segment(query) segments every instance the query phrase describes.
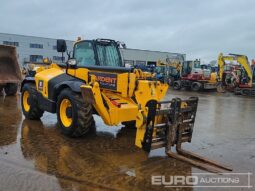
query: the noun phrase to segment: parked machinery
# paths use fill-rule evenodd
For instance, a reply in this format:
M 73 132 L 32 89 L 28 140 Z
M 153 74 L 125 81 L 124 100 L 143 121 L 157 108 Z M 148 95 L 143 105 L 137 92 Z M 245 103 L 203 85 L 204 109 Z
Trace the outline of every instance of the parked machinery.
M 173 85 L 174 81 L 178 80 L 180 77 L 181 63 L 183 63 L 179 60 L 175 59 L 168 59 L 170 58 L 166 59 L 166 62 L 164 62 L 160 60 L 157 61 L 157 65 L 156 66 L 155 71 L 157 78 L 158 79 L 163 82 L 167 83 L 171 86 Z
M 216 89 L 217 85 L 217 78 L 216 80 L 217 75 L 216 72 L 211 72 L 211 70 L 207 69 L 202 69 L 200 64 L 200 60 L 197 59 L 193 61 L 184 61 L 181 66 L 180 75 L 180 79 L 174 82 L 173 87 L 178 90 L 182 88 L 189 88 L 194 91 L 198 91 L 206 89 Z
M 4 90 L 6 95 L 8 96 L 16 94 L 18 89 L 18 85 L 21 81 L 21 71 L 18 62 L 16 48 L 15 46 L 4 45 L 0 45 L 0 91 L 1 93 L 3 89 Z
M 47 57 L 45 58 L 43 58 L 41 62 L 31 62 L 27 63 L 23 66 L 22 73 L 22 74 L 26 76 L 27 75 L 33 75 L 28 73 L 35 73 L 37 69 L 42 68 L 47 68 L 52 64 L 53 64 L 52 60 Z
M 155 81 L 146 79 L 134 69 L 123 67 L 118 45 L 115 40 L 103 39 L 95 40 L 79 40 L 75 42 L 73 52 L 73 58 L 68 60 L 66 65 L 60 65 L 52 64 L 48 69 L 44 68 L 37 70 L 35 75 L 26 77 L 22 84 L 22 96 L 21 100 L 23 113 L 27 119 L 35 120 L 40 119 L 45 111 L 53 113 L 57 113 L 58 124 L 63 134 L 73 137 L 78 137 L 87 133 L 94 125 L 93 113 L 101 116 L 105 124 L 112 126 L 122 123 L 135 123 L 136 131 L 135 145 L 140 148 L 148 152 L 154 149 L 164 147 L 168 156 L 176 158 L 190 163 L 213 172 L 218 172 L 222 170 L 232 170 L 228 168 L 186 151 L 181 148 L 182 143 L 187 142 L 191 142 L 197 107 L 198 102 L 198 98 L 194 97 L 184 100 L 177 98 L 167 101 L 162 101 L 166 94 L 169 85 Z M 57 50 L 62 53 L 66 51 L 66 44 L 64 40 L 57 40 Z M 172 146 L 176 146 L 177 153 L 171 152 Z M 66 67 L 64 72 L 61 67 Z
M 221 52 L 218 57 L 219 72 L 218 75 L 220 89 L 225 89 L 233 91 L 237 94 L 247 95 L 254 96 L 255 94 L 255 69 L 249 63 L 247 56 L 243 55 L 234 54 L 230 54 L 225 57 Z M 235 62 L 235 64 L 232 63 Z

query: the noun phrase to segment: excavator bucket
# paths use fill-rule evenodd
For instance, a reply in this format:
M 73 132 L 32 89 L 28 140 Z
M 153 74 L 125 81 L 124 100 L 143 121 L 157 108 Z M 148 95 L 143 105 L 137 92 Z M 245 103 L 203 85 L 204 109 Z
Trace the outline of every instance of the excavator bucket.
M 18 62 L 17 56 L 16 47 L 12 46 L 2 45 L 0 45 L 0 84 L 15 83 L 19 83 L 21 80 L 21 73 L 20 68 Z

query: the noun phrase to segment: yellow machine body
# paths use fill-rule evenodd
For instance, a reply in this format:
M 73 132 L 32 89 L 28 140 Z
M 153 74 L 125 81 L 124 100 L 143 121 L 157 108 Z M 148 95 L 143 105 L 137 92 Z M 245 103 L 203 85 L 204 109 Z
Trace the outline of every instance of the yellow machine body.
M 137 137 L 136 144 L 139 148 L 145 132 L 145 123 L 146 121 L 145 114 L 147 110 L 146 103 L 150 100 L 161 101 L 165 96 L 168 88 L 167 84 L 160 83 L 159 81 L 150 81 L 140 78 L 146 76 L 140 70 L 138 75 L 137 71 L 130 73 L 119 73 L 89 70 L 85 68 L 79 68 L 77 69 L 68 69 L 68 74 L 85 82 L 80 88 L 82 93 L 85 92 L 85 99 L 90 100 L 98 114 L 101 116 L 105 124 L 112 126 L 120 124 L 121 122 L 136 121 L 137 123 Z M 65 73 L 63 69 L 53 63 L 48 69 L 42 68 L 38 69 L 35 79 L 37 90 L 42 94 L 44 98 L 49 99 L 49 91 L 55 91 L 49 88 L 49 82 L 52 81 Z M 101 88 L 104 82 L 110 83 L 109 88 Z M 111 82 L 114 89 L 111 89 Z

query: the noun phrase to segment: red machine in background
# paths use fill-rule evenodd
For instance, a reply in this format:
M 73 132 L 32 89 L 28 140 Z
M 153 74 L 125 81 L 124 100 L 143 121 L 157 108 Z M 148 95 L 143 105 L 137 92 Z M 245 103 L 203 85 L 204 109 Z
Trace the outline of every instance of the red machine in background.
M 217 87 L 217 79 L 216 81 L 217 74 L 209 69 L 202 69 L 201 67 L 200 60 L 197 59 L 193 61 L 184 61 L 181 68 L 180 73 L 180 79 L 174 82 L 174 89 L 189 88 L 194 91 L 197 91 L 205 89 L 216 89 Z

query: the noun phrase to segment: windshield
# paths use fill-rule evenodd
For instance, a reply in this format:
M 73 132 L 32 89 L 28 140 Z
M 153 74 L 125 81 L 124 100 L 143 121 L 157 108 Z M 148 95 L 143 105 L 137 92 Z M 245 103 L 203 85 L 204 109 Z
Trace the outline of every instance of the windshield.
M 77 43 L 74 48 L 74 58 L 76 58 L 78 67 L 79 66 L 94 66 L 96 64 L 94 52 L 93 47 L 91 42 L 84 42 Z
M 170 73 L 170 74 L 175 75 L 179 74 L 178 73 L 177 69 L 175 68 L 171 68 L 169 69 Z
M 155 70 L 157 74 L 158 73 L 159 74 L 160 73 L 164 73 L 165 69 L 165 66 L 157 66 Z
M 119 55 L 118 50 L 115 44 L 111 43 L 106 45 L 97 43 L 96 47 L 98 54 L 99 64 L 102 66 L 121 66 L 120 59 Z
M 201 68 L 200 63 L 201 62 L 196 60 L 195 59 L 193 68 L 199 68 L 200 69 Z

